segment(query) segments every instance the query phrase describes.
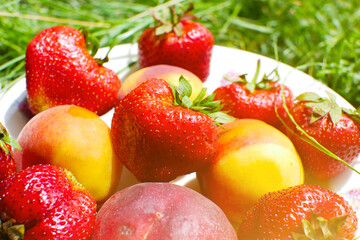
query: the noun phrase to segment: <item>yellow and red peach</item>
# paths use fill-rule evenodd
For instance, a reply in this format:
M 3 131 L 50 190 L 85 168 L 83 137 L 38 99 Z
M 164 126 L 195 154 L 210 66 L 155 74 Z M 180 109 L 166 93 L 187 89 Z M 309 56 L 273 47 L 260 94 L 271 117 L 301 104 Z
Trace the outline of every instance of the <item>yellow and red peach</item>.
M 118 99 L 121 100 L 130 92 L 143 82 L 151 78 L 161 78 L 177 86 L 179 83 L 179 79 L 181 75 L 189 81 L 192 87 L 192 94 L 190 99 L 194 100 L 203 87 L 202 81 L 194 74 L 187 70 L 180 67 L 168 65 L 160 64 L 162 65 L 155 65 L 140 69 L 132 73 L 128 76 L 124 80 L 120 89 L 118 93 Z
M 99 203 L 104 201 L 115 192 L 121 176 L 122 166 L 116 157 L 112 145 L 110 135 L 110 129 L 106 123 L 96 114 L 84 108 L 70 105 L 63 105 L 48 109 L 38 114 L 29 121 L 21 131 L 17 139 L 22 149 L 14 151 L 15 164 L 18 171 L 35 164 L 49 164 L 58 166 L 66 169 L 73 173 L 78 180 L 93 196 L 95 200 Z
M 249 119 L 240 119 L 224 125 L 218 128 L 218 134 L 219 138 L 218 143 L 217 154 L 213 163 L 207 167 L 197 172 L 197 178 L 202 193 L 221 207 L 235 227 L 241 222 L 247 210 L 264 194 L 273 191 L 304 183 L 304 173 L 301 161 L 291 141 L 281 132 L 275 128 L 259 120 Z

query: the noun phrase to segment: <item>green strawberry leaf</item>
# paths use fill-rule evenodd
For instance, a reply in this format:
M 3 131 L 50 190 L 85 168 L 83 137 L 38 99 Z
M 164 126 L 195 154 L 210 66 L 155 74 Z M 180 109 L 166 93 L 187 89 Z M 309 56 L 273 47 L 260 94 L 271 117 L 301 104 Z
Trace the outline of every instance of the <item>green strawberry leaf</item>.
M 274 81 L 266 79 L 263 79 L 261 82 L 257 83 L 257 88 L 260 89 L 265 90 L 269 90 L 274 89 L 273 85 L 272 87 L 270 83 L 274 82 Z
M 158 22 L 158 26 L 155 27 L 155 35 L 159 35 L 166 34 L 172 32 L 174 32 L 180 38 L 183 34 L 183 26 L 181 22 L 184 20 L 187 20 L 197 18 L 192 15 L 193 5 L 194 4 L 190 3 L 188 9 L 180 11 L 182 12 L 178 14 L 177 15 L 175 8 L 172 6 L 168 8 L 169 11 L 165 13 L 163 11 L 162 16 L 159 17 L 158 14 L 154 13 L 153 17 L 156 22 Z M 171 18 L 168 20 L 166 19 Z
M 309 240 L 309 239 L 306 235 L 298 233 L 294 233 L 296 232 L 292 233 L 293 238 L 296 240 Z
M 319 102 L 323 100 L 323 98 L 321 98 L 318 94 L 311 92 L 307 92 L 303 93 L 296 97 L 296 100 L 301 101 L 315 102 Z
M 230 82 L 237 83 L 245 83 L 247 82 L 246 77 L 247 74 L 244 74 L 240 75 L 236 78 L 230 78 L 229 76 L 225 75 L 222 77 L 226 80 Z
M 254 92 L 256 87 L 256 83 L 252 82 L 248 82 L 247 84 L 246 82 L 246 87 L 252 94 Z
M 161 35 L 166 33 L 170 33 L 171 32 L 173 27 L 171 23 L 169 22 L 167 22 L 163 24 L 157 27 L 156 27 L 155 31 L 155 35 Z
M 219 107 L 220 105 L 220 101 L 207 101 L 203 103 L 202 106 L 206 108 L 213 109 L 215 109 Z
M 330 112 L 331 108 L 332 105 L 327 101 L 323 101 L 318 103 L 309 102 L 306 106 L 308 107 L 312 107 L 313 109 L 312 115 L 311 117 L 311 121 L 309 122 L 313 123 L 318 120 L 325 116 L 326 114 Z
M 2 141 L 6 143 L 16 149 L 21 150 L 22 150 L 21 147 L 17 141 L 13 138 L 9 136 L 4 136 L 2 139 Z
M 7 240 L 20 240 L 24 238 L 25 232 L 25 226 L 22 224 L 14 224 L 17 222 L 13 219 L 3 220 L 5 221 L 4 223 L 2 219 L 0 221 L 0 239 Z
M 331 234 L 335 236 L 341 231 L 342 227 L 345 223 L 348 216 L 347 215 L 343 215 L 345 216 L 334 217 L 328 220 L 328 229 L 330 230 Z
M 200 105 L 205 105 L 213 101 L 215 96 L 214 92 L 213 94 L 209 95 L 200 102 Z
M 329 110 L 329 115 L 332 120 L 333 123 L 335 124 L 340 121 L 342 114 L 342 108 L 336 104 L 334 105 L 332 105 L 330 111 Z
M 359 122 L 360 120 L 360 108 L 356 109 L 357 110 L 352 109 L 342 108 L 342 111 L 345 113 L 354 120 Z
M 336 98 L 334 94 L 327 92 L 328 98 L 324 98 L 315 93 L 310 92 L 306 92 L 298 96 L 295 100 L 301 101 L 305 101 L 308 108 L 312 108 L 313 112 L 312 111 L 311 123 L 312 123 L 322 118 L 329 113 L 330 118 L 334 125 L 340 120 L 343 113 L 347 114 L 356 121 L 360 120 L 360 113 L 357 111 L 344 108 L 340 107 L 336 102 Z
M 173 104 L 176 106 L 180 106 L 181 105 L 181 101 L 179 95 L 176 91 L 175 86 L 172 86 L 172 90 L 174 98 Z
M 184 96 L 182 99 L 182 101 L 185 107 L 190 108 L 193 106 L 193 103 L 188 96 Z
M 295 232 L 292 234 L 295 240 L 337 240 L 341 239 L 346 240 L 343 238 L 337 238 L 337 237 L 346 221 L 347 215 L 330 218 L 329 220 L 319 216 L 313 212 L 311 212 L 311 216 L 310 220 L 302 219 L 303 233 L 297 233 Z
M 14 138 L 10 137 L 7 131 L 4 126 L 0 123 L 0 148 L 6 153 L 8 153 L 8 149 L 5 144 L 5 143 L 16 149 L 21 150 L 21 148 L 19 144 Z
M 213 113 L 209 113 L 208 115 L 214 120 L 215 124 L 216 122 L 219 126 L 220 124 L 218 123 L 226 123 L 234 121 L 236 118 L 233 117 L 229 115 L 224 112 L 217 112 Z
M 328 91 L 326 91 L 326 92 L 328 96 L 331 101 L 332 102 L 336 102 L 336 96 L 330 92 Z
M 180 23 L 176 24 L 173 28 L 173 29 L 175 33 L 178 37 L 181 37 L 183 33 L 183 25 Z
M 183 33 L 183 26 L 181 22 L 181 16 L 176 14 L 175 8 L 172 6 L 168 9 L 170 9 L 171 17 L 171 23 L 170 21 L 171 28 L 178 37 L 181 37 Z
M 200 92 L 194 100 L 194 102 L 193 100 L 194 105 L 198 105 L 206 95 L 206 88 L 202 88 Z
M 192 89 L 191 85 L 183 76 L 182 74 L 179 79 L 179 87 L 176 87 L 176 90 L 179 92 L 180 96 L 186 96 L 190 97 L 192 93 Z
M 312 225 L 311 222 L 305 219 L 302 219 L 303 230 L 305 235 L 308 239 L 317 239 L 315 238 L 319 236 L 318 235 L 316 231 Z M 319 237 L 318 239 L 320 239 Z
M 212 118 L 215 123 L 219 125 L 225 123 L 235 120 L 235 118 L 231 116 L 224 112 L 220 112 L 224 105 L 221 105 L 221 101 L 214 101 L 215 94 L 214 93 L 206 97 L 206 88 L 202 88 L 200 92 L 193 101 L 190 98 L 192 92 L 192 88 L 190 82 L 182 76 L 180 76 L 179 81 L 179 86 L 175 86 L 170 83 L 170 84 L 174 98 L 173 104 L 176 106 L 180 106 L 188 108 L 205 114 Z

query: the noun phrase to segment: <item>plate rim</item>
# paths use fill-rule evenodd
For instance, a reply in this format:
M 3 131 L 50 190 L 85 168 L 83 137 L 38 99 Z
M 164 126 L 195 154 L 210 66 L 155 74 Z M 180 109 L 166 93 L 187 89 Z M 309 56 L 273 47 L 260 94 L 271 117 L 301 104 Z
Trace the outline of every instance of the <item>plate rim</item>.
M 256 58 L 265 59 L 265 62 L 270 62 L 275 65 L 280 66 L 280 68 L 288 71 L 288 74 L 294 74 L 305 78 L 309 81 L 315 83 L 316 87 L 325 89 L 333 93 L 336 97 L 349 106 L 352 107 L 343 97 L 327 86 L 318 80 L 307 74 L 291 66 L 266 56 L 240 49 L 218 45 L 215 45 L 213 51 L 211 63 L 209 79 L 204 84 L 205 87 L 207 83 L 209 85 L 214 83 L 210 81 L 220 81 L 220 79 L 210 79 L 217 75 L 211 70 L 217 62 L 212 60 L 215 58 L 222 52 L 224 54 L 229 52 L 233 55 L 241 55 L 250 56 L 254 59 Z M 130 55 L 132 59 L 137 58 L 137 43 L 129 43 L 114 46 L 114 47 L 109 54 L 109 62 L 103 66 L 111 68 L 112 70 L 114 61 L 121 61 L 126 60 Z M 20 79 L 10 87 L 4 93 L 0 94 L 0 106 L 6 102 L 6 98 L 11 94 L 22 89 L 22 92 L 18 92 L 17 97 L 11 96 L 11 98 L 17 99 L 25 93 L 26 95 L 26 77 Z M 191 173 L 180 179 L 177 179 L 176 184 L 183 185 L 194 179 L 194 173 Z M 5 113 L 9 110 L 9 106 L 5 111 L 4 107 L 0 107 L 0 120 L 6 128 Z M 122 82 L 128 74 L 138 69 L 138 65 L 134 65 L 131 70 L 130 68 L 121 75 Z M 100 55 L 107 52 L 108 48 L 101 48 L 98 54 Z M 112 115 L 113 109 L 106 114 L 113 116 Z M 290 83 L 285 81 L 284 84 L 287 85 Z M 223 74 L 230 70 L 224 70 Z

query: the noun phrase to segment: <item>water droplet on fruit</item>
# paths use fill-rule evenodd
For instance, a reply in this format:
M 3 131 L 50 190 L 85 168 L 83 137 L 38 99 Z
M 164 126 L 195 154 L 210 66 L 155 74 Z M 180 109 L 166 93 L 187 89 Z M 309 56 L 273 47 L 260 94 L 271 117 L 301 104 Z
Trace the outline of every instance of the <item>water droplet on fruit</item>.
M 123 226 L 120 226 L 118 230 L 120 235 L 121 237 L 121 235 L 123 236 L 127 236 L 132 235 L 133 231 L 133 228 L 129 226 L 125 225 L 121 225 Z

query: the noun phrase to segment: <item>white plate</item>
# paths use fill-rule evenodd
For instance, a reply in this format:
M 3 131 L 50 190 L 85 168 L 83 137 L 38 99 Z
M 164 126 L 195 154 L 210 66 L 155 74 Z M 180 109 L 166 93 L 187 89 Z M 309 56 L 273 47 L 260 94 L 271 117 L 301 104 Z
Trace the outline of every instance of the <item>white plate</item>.
M 232 71 L 239 73 L 247 73 L 250 79 L 255 73 L 257 62 L 260 58 L 261 64 L 260 74 L 269 74 L 273 69 L 277 68 L 281 81 L 291 89 L 295 96 L 303 92 L 308 91 L 316 92 L 322 95 L 327 91 L 332 92 L 337 98 L 338 103 L 342 106 L 352 108 L 350 104 L 340 96 L 323 84 L 308 75 L 289 66 L 266 57 L 252 53 L 236 49 L 219 46 L 215 46 L 213 50 L 209 79 L 203 84 L 207 88 L 209 93 L 215 90 L 219 85 L 224 74 Z M 11 88 L 4 95 L 0 97 L 0 120 L 8 130 L 11 136 L 16 138 L 26 123 L 27 119 L 19 109 L 18 105 L 22 102 L 26 95 L 26 86 L 25 79 L 22 79 Z M 105 64 L 105 66 L 117 72 L 125 68 L 128 64 L 137 60 L 137 44 L 116 45 L 111 51 L 109 55 L 110 61 Z M 360 176 L 349 169 L 326 183 L 318 183 L 329 189 L 342 194 L 351 189 L 359 187 L 355 184 L 360 182 Z M 177 179 L 176 178 L 175 183 L 191 187 L 197 190 L 197 184 L 194 172 L 193 173 Z M 133 184 L 135 180 L 127 171 L 123 177 L 120 188 Z M 134 64 L 131 68 L 119 73 L 119 77 L 123 80 L 128 74 L 138 69 L 138 65 Z M 113 110 L 101 117 L 110 126 Z M 100 49 L 98 56 L 103 56 L 107 53 L 108 49 Z M 355 163 L 355 168 L 360 170 L 359 158 Z

